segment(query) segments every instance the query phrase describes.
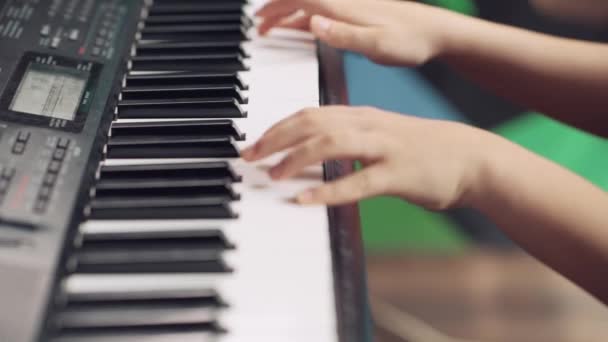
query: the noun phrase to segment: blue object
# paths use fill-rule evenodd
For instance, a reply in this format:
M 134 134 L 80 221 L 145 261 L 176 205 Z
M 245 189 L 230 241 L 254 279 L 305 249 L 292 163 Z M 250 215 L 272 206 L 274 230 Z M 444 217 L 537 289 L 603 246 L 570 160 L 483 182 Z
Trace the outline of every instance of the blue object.
M 465 117 L 452 106 L 435 90 L 431 84 L 414 69 L 380 66 L 375 64 L 364 57 L 353 53 L 346 53 L 345 60 L 346 77 L 349 91 L 350 104 L 356 106 L 372 106 L 389 111 L 434 119 L 452 120 L 466 122 Z
M 388 111 L 426 118 L 471 123 L 466 117 L 453 106 L 422 76 L 415 69 L 379 66 L 360 55 L 346 52 L 344 61 L 350 104 L 354 106 L 371 106 Z M 443 232 L 436 236 L 434 243 L 439 247 L 442 235 L 449 235 L 449 231 L 456 229 L 478 243 L 510 247 L 512 243 L 491 223 L 474 210 L 459 210 L 451 211 L 445 216 L 434 213 L 425 212 L 420 209 L 409 206 L 386 204 L 397 204 L 397 199 L 380 198 L 361 202 L 361 211 L 364 233 L 369 238 L 368 243 L 372 241 L 386 241 L 385 246 L 398 242 L 401 246 L 408 242 L 415 245 L 423 242 L 422 233 L 412 230 L 406 241 L 395 236 L 379 236 L 379 234 L 387 234 L 384 227 L 392 227 L 399 223 L 394 220 L 405 221 L 402 225 L 421 227 L 425 221 L 428 231 Z M 459 239 L 454 239 L 453 245 L 460 246 Z M 451 224 L 446 224 L 446 217 L 450 218 Z M 433 229 L 427 225 L 431 221 Z M 397 213 L 396 207 L 400 208 Z

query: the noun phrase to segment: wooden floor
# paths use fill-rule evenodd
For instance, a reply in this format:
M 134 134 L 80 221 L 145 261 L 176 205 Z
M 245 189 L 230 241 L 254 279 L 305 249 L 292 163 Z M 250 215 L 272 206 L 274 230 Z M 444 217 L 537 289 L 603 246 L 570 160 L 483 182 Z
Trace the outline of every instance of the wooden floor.
M 478 251 L 456 256 L 369 256 L 368 268 L 370 293 L 376 324 L 377 342 L 442 342 L 465 341 L 503 342 L 603 342 L 608 341 L 608 309 L 567 281 L 529 257 L 520 253 L 496 253 Z

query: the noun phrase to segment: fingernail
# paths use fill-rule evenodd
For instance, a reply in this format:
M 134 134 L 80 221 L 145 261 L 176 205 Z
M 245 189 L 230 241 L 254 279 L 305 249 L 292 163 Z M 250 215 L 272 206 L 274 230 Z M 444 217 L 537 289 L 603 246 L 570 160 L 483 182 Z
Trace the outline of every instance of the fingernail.
M 318 15 L 314 15 L 316 16 L 313 16 L 312 21 L 313 25 L 317 27 L 318 29 L 324 33 L 328 32 L 331 26 L 331 21 L 328 19 L 324 17 Z
M 296 196 L 296 199 L 297 203 L 302 204 L 312 204 L 314 200 L 314 196 L 312 191 L 310 190 L 306 190 L 308 191 L 305 191 Z

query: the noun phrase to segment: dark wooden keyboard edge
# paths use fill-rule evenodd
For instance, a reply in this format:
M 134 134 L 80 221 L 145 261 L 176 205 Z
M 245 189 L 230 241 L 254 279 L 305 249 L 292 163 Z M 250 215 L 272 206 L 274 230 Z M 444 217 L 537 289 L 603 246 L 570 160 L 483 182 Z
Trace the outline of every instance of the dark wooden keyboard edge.
M 354 204 L 328 208 L 328 212 L 334 275 L 334 287 L 338 325 L 338 336 L 340 342 L 365 342 L 373 340 L 372 321 L 369 309 L 365 265 L 365 256 L 362 239 L 359 210 L 358 204 Z M 337 105 L 348 104 L 348 94 L 343 64 L 343 53 L 324 44 L 318 43 L 318 56 L 320 64 L 320 83 L 321 105 Z M 354 172 L 354 164 L 350 161 L 336 160 L 326 162 L 324 166 L 325 180 L 330 181 Z

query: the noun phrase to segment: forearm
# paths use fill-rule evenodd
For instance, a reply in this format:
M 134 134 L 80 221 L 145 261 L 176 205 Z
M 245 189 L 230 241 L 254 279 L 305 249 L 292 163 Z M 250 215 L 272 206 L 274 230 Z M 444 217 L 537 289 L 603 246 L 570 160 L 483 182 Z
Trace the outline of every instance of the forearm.
M 569 0 L 531 0 L 532 5 L 542 12 L 548 15 L 570 21 L 578 22 L 581 24 L 589 26 L 605 26 L 608 15 L 608 3 L 603 0 L 579 0 L 575 1 Z
M 469 78 L 510 100 L 542 112 L 559 120 L 602 136 L 608 136 L 608 121 L 605 116 L 608 105 L 608 45 L 558 38 L 461 16 L 454 16 L 450 23 L 439 58 Z
M 584 288 L 608 305 L 608 279 L 605 275 L 608 268 L 608 195 L 585 180 L 554 164 L 517 147 L 516 152 L 510 143 L 504 143 L 505 149 L 494 150 L 493 156 L 481 173 L 479 187 L 473 196 L 472 205 L 487 215 L 503 229 L 510 237 L 531 254 Z

